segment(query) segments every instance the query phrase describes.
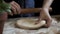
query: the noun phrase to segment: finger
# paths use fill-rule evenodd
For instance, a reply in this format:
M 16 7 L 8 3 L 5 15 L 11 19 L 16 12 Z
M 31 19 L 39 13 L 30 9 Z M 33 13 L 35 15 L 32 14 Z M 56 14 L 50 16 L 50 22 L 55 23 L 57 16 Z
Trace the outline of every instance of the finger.
M 20 8 L 20 5 L 18 3 L 14 2 L 15 5 Z
M 21 11 L 19 10 L 21 10 L 20 5 L 15 2 L 14 3 L 17 9 L 17 13 L 20 14 Z
M 11 7 L 13 14 L 17 14 L 15 6 L 14 7 L 13 3 Z
M 42 21 L 42 18 L 39 17 L 37 21 L 34 23 L 37 24 Z
M 47 23 L 46 22 L 45 27 L 49 27 L 51 24 L 52 20 L 48 20 L 46 21 Z
M 11 4 L 12 12 L 15 14 L 17 14 L 16 9 L 16 7 L 13 0 L 10 4 Z

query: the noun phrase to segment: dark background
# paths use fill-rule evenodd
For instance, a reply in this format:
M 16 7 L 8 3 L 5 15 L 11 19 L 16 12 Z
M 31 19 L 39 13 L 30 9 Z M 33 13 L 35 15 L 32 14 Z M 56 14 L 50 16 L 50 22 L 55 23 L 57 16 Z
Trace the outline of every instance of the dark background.
M 60 0 L 54 0 L 51 6 L 53 10 L 51 10 L 53 11 L 49 13 L 52 15 L 60 15 Z M 35 1 L 36 3 L 35 7 L 39 7 L 43 5 L 38 3 L 42 3 L 43 0 L 37 0 Z

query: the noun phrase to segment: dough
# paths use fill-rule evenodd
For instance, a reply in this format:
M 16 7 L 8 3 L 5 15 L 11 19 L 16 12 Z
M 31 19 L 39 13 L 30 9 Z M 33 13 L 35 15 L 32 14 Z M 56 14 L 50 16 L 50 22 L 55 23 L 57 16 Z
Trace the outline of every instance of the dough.
M 31 18 L 24 18 L 17 20 L 16 25 L 16 26 L 24 29 L 36 29 L 44 25 L 46 23 L 43 19 L 39 24 L 35 24 L 38 19 L 33 18 L 35 19 Z

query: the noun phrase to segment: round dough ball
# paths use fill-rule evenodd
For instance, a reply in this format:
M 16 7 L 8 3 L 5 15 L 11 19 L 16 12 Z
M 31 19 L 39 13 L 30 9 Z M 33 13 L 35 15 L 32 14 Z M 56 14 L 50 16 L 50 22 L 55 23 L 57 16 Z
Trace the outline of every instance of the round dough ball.
M 36 24 L 35 24 L 38 19 L 29 19 L 31 18 L 28 19 L 27 18 L 18 20 L 17 19 L 16 26 L 24 29 L 35 29 L 39 28 L 44 25 L 45 25 L 46 21 L 42 20 L 40 23 Z

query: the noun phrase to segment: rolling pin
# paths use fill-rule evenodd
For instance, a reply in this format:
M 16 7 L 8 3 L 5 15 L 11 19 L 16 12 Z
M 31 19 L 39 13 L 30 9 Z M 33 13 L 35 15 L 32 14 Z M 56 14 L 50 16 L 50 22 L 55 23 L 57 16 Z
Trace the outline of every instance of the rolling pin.
M 21 13 L 23 14 L 28 13 L 39 13 L 40 12 L 42 8 L 30 8 L 26 9 L 21 9 Z M 53 8 L 49 8 L 50 12 L 52 9 Z

